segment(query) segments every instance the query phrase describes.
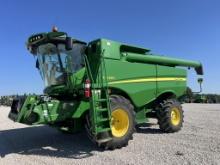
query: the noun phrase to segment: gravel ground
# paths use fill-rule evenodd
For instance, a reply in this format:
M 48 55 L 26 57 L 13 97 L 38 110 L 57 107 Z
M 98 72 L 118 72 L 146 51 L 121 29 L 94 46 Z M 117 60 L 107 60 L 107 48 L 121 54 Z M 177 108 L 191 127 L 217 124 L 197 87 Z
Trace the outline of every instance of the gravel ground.
M 138 132 L 134 134 L 134 139 L 130 141 L 128 146 L 123 148 L 112 151 L 105 151 L 101 150 L 88 140 L 85 134 L 81 133 L 73 135 L 65 135 L 52 128 L 45 126 L 30 127 L 22 124 L 12 122 L 7 117 L 9 111 L 9 107 L 0 107 L 0 165 L 11 164 L 43 165 L 62 164 L 62 165 L 69 164 L 121 164 L 175 164 L 220 164 L 220 104 L 184 104 L 183 107 L 185 111 L 185 120 L 183 129 L 179 133 L 167 134 L 161 133 L 155 120 L 150 121 L 154 124 L 143 127 Z

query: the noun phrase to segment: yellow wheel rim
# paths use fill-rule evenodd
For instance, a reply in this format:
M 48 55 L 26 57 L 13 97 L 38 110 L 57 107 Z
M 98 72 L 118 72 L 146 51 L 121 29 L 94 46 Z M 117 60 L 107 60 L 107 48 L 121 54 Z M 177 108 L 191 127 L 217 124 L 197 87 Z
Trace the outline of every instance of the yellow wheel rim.
M 180 123 L 181 117 L 180 116 L 180 112 L 178 108 L 174 107 L 173 109 L 172 107 L 171 114 L 171 123 L 175 126 L 176 126 Z
M 115 137 L 122 137 L 127 133 L 129 126 L 129 120 L 128 113 L 124 110 L 119 108 L 119 109 L 114 110 L 112 113 L 111 127 L 112 135 Z

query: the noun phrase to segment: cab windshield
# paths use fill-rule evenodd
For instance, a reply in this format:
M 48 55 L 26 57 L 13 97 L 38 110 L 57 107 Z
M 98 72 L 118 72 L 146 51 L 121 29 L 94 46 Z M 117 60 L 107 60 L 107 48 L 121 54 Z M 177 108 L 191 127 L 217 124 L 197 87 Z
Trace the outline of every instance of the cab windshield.
M 63 44 L 53 45 L 55 44 L 47 43 L 49 44 L 40 45 L 37 50 L 37 56 L 39 64 L 39 71 L 46 87 L 48 86 L 64 84 L 66 80 L 66 75 L 69 73 L 74 73 L 80 69 L 82 68 L 83 60 L 82 62 L 82 57 L 83 49 L 84 45 L 78 44 L 73 44 L 73 46 L 72 50 L 66 50 L 65 45 Z

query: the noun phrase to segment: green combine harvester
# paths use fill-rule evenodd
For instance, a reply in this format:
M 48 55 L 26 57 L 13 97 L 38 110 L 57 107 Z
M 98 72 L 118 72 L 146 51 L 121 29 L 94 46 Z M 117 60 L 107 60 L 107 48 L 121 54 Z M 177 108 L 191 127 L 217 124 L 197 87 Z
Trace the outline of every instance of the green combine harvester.
M 190 67 L 194 68 L 198 75 L 203 75 L 202 63 L 198 62 L 166 57 L 151 54 L 150 50 L 105 39 L 98 39 L 88 43 L 69 37 L 66 32 L 58 32 L 55 27 L 52 32 L 35 34 L 29 37 L 27 43 L 28 50 L 36 59 L 36 68 L 38 69 L 45 84 L 44 95 L 39 96 L 35 95 L 30 95 L 26 97 L 19 97 L 13 101 L 9 115 L 9 118 L 17 122 L 31 125 L 46 124 L 63 132 L 72 133 L 82 130 L 86 130 L 90 139 L 95 142 L 98 146 L 108 149 L 120 148 L 127 145 L 129 140 L 131 140 L 136 127 L 140 124 L 147 123 L 151 117 L 158 119 L 158 123 L 161 130 L 168 133 L 180 131 L 183 123 L 183 111 L 181 105 L 177 99 L 184 94 L 186 89 L 187 73 L 183 67 Z

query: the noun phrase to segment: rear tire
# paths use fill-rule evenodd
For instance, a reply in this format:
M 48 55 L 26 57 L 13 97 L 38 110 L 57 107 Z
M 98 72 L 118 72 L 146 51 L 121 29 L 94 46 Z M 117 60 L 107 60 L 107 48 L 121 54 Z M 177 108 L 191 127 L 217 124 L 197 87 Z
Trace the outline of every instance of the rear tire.
M 116 95 L 112 95 L 110 98 L 110 105 L 112 117 L 111 125 L 112 139 L 111 141 L 101 144 L 100 146 L 105 148 L 106 149 L 111 149 L 120 148 L 128 145 L 128 141 L 132 139 L 133 139 L 133 134 L 135 130 L 135 119 L 134 108 L 132 104 L 131 104 L 129 100 L 121 96 Z
M 156 112 L 157 114 L 158 123 L 160 128 L 163 132 L 169 133 L 176 132 L 180 130 L 181 130 L 183 123 L 183 119 L 184 117 L 182 108 L 180 103 L 175 99 L 168 99 L 161 103 L 159 108 L 158 108 Z

